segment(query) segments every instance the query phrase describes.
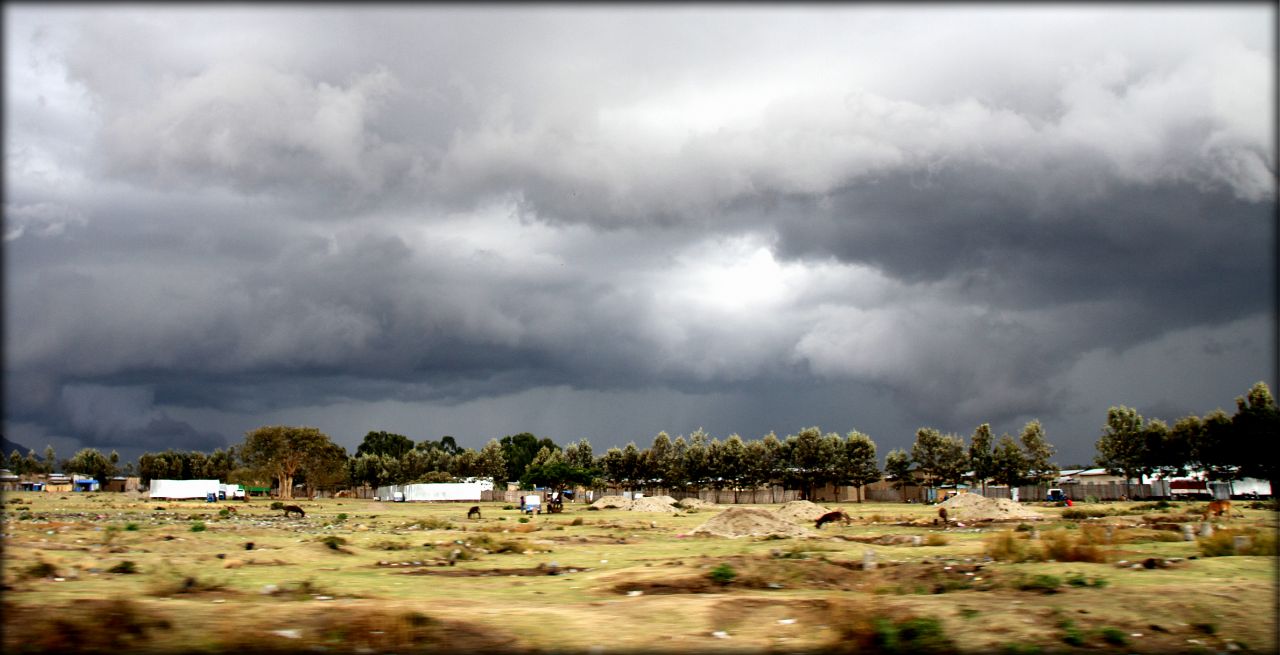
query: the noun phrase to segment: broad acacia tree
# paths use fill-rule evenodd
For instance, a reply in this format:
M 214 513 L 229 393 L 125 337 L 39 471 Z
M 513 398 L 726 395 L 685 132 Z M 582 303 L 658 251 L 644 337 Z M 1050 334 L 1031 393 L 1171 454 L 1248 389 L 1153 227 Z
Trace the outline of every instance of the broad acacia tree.
M 240 449 L 241 457 L 249 466 L 269 471 L 278 483 L 281 498 L 292 499 L 293 478 L 310 458 L 332 443 L 329 437 L 314 427 L 264 426 L 248 432 Z

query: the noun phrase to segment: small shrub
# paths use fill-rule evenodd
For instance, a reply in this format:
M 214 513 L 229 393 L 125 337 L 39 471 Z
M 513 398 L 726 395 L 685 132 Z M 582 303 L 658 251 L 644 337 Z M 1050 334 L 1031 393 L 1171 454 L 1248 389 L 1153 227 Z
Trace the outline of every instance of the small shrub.
M 1004 531 L 994 534 L 986 540 L 986 554 L 994 560 L 1012 562 L 1016 563 L 1026 561 L 1031 557 L 1030 548 L 1027 541 L 1019 538 L 1011 531 Z
M 582 517 L 575 517 L 572 521 L 570 525 L 573 526 L 581 526 L 585 523 Z
M 336 516 L 336 520 L 342 522 L 340 521 L 345 521 L 348 519 L 348 515 L 345 513 L 340 513 Z
M 58 574 L 56 566 L 48 562 L 41 560 L 24 569 L 21 576 L 24 579 L 32 579 L 41 578 L 54 577 Z
M 138 531 L 140 526 L 136 523 L 130 522 L 125 525 L 124 530 L 127 531 Z
M 407 550 L 412 547 L 409 544 L 402 542 L 388 540 L 384 540 L 374 543 L 371 547 L 378 550 L 395 551 Z
M 528 517 L 524 517 L 522 516 L 517 520 L 521 523 L 526 523 L 530 522 Z
M 273 501 L 270 505 L 270 510 L 283 510 L 285 505 L 282 501 Z
M 1100 539 L 1100 535 L 1087 530 L 1078 535 L 1073 535 L 1064 531 L 1055 531 L 1045 534 L 1042 540 L 1043 558 L 1062 562 L 1082 562 L 1105 563 L 1107 558 L 1103 550 L 1095 544 L 1095 540 Z
M 1195 623 L 1191 625 L 1191 627 L 1201 633 L 1208 635 L 1213 635 L 1217 633 L 1217 625 L 1213 623 Z
M 1024 591 L 1038 591 L 1048 594 L 1057 593 L 1058 589 L 1062 583 L 1058 577 L 1046 574 L 1038 574 L 1027 580 L 1025 580 L 1019 584 L 1019 588 Z
M 710 570 L 708 577 L 714 582 L 721 585 L 729 585 L 737 575 L 736 571 L 727 563 L 723 563 Z
M 347 543 L 346 539 L 336 535 L 327 535 L 318 540 L 332 550 L 342 550 L 342 547 Z
M 931 533 L 924 538 L 924 545 L 929 546 L 946 546 L 949 542 L 948 536 L 938 533 Z
M 507 510 L 511 510 L 515 509 L 513 505 L 507 504 L 509 505 L 504 505 L 502 509 Z
M 875 619 L 872 624 L 874 631 L 872 645 L 887 653 L 946 653 L 955 651 L 954 645 L 946 635 L 941 624 L 937 619 L 926 617 L 912 617 L 895 622 L 886 618 Z
M 1101 500 L 1096 496 L 1090 495 L 1085 496 L 1085 503 L 1097 503 Z
M 230 510 L 226 508 L 221 508 L 218 513 L 218 516 L 222 518 L 226 518 L 230 516 Z
M 200 521 L 196 521 L 191 525 L 190 531 L 195 532 L 202 532 L 206 530 L 206 527 L 204 523 Z
M 125 574 L 133 574 L 138 573 L 136 565 L 134 562 L 126 560 L 119 563 L 108 569 L 108 573 Z
M 1117 646 L 1123 646 L 1128 644 L 1128 638 L 1124 631 L 1113 627 L 1106 627 L 1101 630 L 1100 634 L 1102 638 L 1106 643 Z
M 1084 646 L 1085 642 L 1084 636 L 1071 620 L 1063 620 L 1058 626 L 1063 629 L 1063 635 L 1060 639 L 1067 644 L 1076 647 L 1080 647 Z
M 1030 524 L 1026 523 L 1020 523 L 1015 527 L 1015 531 L 1020 532 L 1030 532 L 1036 528 Z

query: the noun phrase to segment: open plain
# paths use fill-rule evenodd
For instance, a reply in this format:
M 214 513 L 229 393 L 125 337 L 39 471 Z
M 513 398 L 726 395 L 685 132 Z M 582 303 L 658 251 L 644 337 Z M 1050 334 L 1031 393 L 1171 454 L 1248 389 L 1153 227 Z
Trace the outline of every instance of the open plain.
M 708 505 L 641 511 L 567 504 L 563 513 L 526 516 L 502 503 L 481 503 L 481 518 L 466 518 L 471 504 L 390 503 L 356 499 L 301 500 L 305 518 L 288 518 L 264 499 L 215 503 L 155 501 L 138 494 L 17 492 L 3 494 L 4 652 L 398 652 L 873 652 L 1086 652 L 1155 653 L 1276 652 L 1275 505 L 1237 502 L 1231 517 L 1215 519 L 1213 537 L 1200 537 L 1202 503 L 1079 503 L 1074 509 L 1024 502 L 1031 515 L 989 521 L 954 502 L 949 523 L 938 521 L 937 506 L 889 503 L 748 506 Z M 814 529 L 812 518 L 837 508 L 853 519 Z M 745 530 L 778 518 L 797 529 L 779 532 Z M 1198 532 L 1188 541 L 1184 525 Z

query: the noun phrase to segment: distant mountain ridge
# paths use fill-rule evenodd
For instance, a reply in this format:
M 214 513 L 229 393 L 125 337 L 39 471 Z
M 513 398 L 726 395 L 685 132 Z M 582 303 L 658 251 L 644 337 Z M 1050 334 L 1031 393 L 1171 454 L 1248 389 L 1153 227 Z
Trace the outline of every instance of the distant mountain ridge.
M 25 457 L 27 453 L 33 449 L 21 444 L 9 440 L 0 434 L 0 450 L 1 456 L 7 459 L 10 453 L 16 449 L 21 455 Z M 36 450 L 36 457 L 43 460 L 43 453 Z

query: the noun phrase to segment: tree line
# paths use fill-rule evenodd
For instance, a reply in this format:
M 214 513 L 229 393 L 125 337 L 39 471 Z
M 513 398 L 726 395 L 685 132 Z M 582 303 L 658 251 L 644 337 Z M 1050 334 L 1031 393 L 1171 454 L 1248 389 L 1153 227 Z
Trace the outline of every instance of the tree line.
M 1053 481 L 1060 469 L 1052 462 L 1056 451 L 1038 420 L 1031 420 L 1018 435 L 993 436 L 989 424 L 979 425 L 968 439 L 929 427 L 920 428 L 910 450 L 896 449 L 887 453 L 883 470 L 878 466 L 877 447 L 871 437 L 854 429 L 843 435 L 811 426 L 781 438 L 772 432 L 752 441 L 733 433 L 722 441 L 700 430 L 673 438 L 661 431 L 645 449 L 632 442 L 596 456 L 587 438 L 563 446 L 526 432 L 491 440 L 479 450 L 460 447 L 452 436 L 415 441 L 407 436 L 383 431 L 368 432 L 352 456 L 315 427 L 263 426 L 247 433 L 242 443 L 207 454 L 197 451 L 147 452 L 121 469 L 118 456 L 87 447 L 61 463 L 63 468 L 104 480 L 121 472 L 135 473 L 144 480 L 215 478 L 252 486 L 275 486 L 289 498 L 296 483 L 309 495 L 363 484 L 372 486 L 479 479 L 561 489 L 574 485 L 595 486 L 603 484 L 633 490 L 646 488 L 737 490 L 781 487 L 799 491 L 804 499 L 827 484 L 861 487 L 888 478 L 899 490 L 910 484 L 937 485 L 957 484 L 968 478 L 1007 486 Z M 1220 410 L 1180 419 L 1171 428 L 1158 419 L 1148 420 L 1124 405 L 1110 408 L 1097 445 L 1096 464 L 1126 478 L 1181 475 L 1192 468 L 1204 470 L 1212 481 L 1252 477 L 1274 480 L 1274 463 L 1256 450 L 1277 433 L 1277 408 L 1268 386 L 1260 381 L 1239 399 L 1233 417 Z M 9 467 L 17 473 L 51 473 L 56 454 L 48 447 L 44 459 L 12 452 Z

